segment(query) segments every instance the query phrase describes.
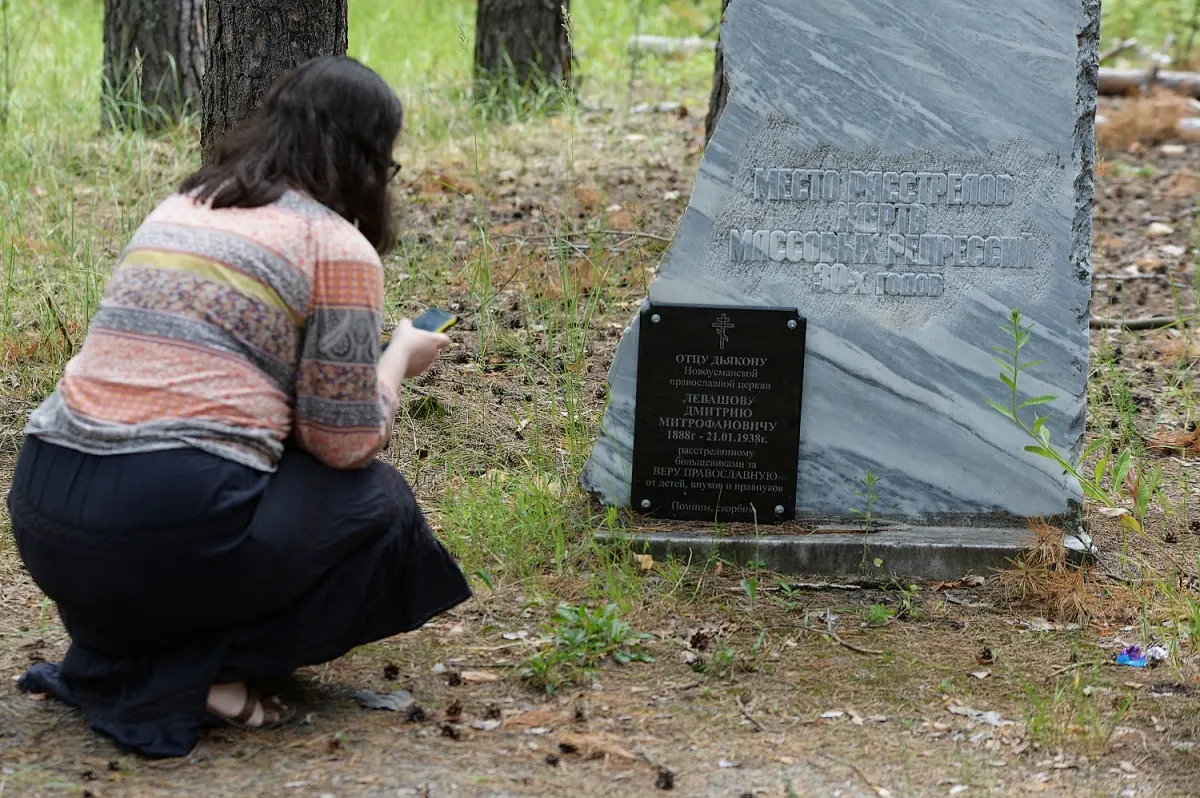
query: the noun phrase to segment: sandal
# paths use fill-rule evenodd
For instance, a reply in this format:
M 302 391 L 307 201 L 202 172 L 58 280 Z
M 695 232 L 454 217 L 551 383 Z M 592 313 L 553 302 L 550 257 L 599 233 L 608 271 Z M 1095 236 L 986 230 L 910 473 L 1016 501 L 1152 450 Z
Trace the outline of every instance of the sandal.
M 208 717 L 221 723 L 246 731 L 254 732 L 276 729 L 290 721 L 294 716 L 294 711 L 286 706 L 276 696 L 266 697 L 247 685 L 245 703 L 240 713 L 233 718 L 211 710 L 206 710 Z M 249 723 L 260 705 L 263 711 L 263 722 L 257 726 Z

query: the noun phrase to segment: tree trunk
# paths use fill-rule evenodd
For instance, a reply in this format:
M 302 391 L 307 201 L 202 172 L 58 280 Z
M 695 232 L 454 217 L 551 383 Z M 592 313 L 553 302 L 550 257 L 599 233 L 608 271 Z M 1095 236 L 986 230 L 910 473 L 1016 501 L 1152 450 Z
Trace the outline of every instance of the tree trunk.
M 346 54 L 348 43 L 348 0 L 207 0 L 207 23 L 208 63 L 202 90 L 201 142 L 206 163 L 212 157 L 216 143 L 257 111 L 275 81 L 290 70 L 315 57 Z
M 120 127 L 155 130 L 179 121 L 198 102 L 205 63 L 204 0 L 105 0 L 103 33 L 104 51 L 101 118 L 104 128 Z
M 719 33 L 716 47 L 715 66 L 712 90 L 710 96 L 710 105 L 705 121 L 705 145 L 710 140 L 727 101 L 728 89 L 723 60 L 723 49 Z M 730 0 L 722 0 L 721 17 L 723 21 Z
M 538 84 L 560 85 L 570 88 L 573 56 L 567 26 L 570 0 L 478 0 L 475 38 L 475 72 L 477 80 L 485 82 L 512 79 L 516 87 L 525 88 Z

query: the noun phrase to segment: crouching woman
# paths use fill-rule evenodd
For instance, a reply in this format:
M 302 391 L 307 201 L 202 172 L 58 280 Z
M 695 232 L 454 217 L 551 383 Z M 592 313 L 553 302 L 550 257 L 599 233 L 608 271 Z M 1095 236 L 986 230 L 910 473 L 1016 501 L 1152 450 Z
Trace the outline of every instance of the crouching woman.
M 388 186 L 397 169 L 391 155 L 403 121 L 400 100 L 374 72 L 346 57 L 311 60 L 278 81 L 255 120 L 222 142 L 214 158 L 150 213 L 124 249 L 84 343 L 48 399 L 31 414 L 7 502 L 20 555 L 37 585 L 54 601 L 71 640 L 62 664 L 38 663 L 19 682 L 24 690 L 49 693 L 82 709 L 92 727 L 127 749 L 153 758 L 188 754 L 206 718 L 249 728 L 269 728 L 288 719 L 289 707 L 255 685 L 341 656 L 356 646 L 412 630 L 470 597 L 459 568 L 432 533 L 401 474 L 376 458 L 390 437 L 401 382 L 428 369 L 449 340 L 402 322 L 381 354 L 382 254 L 393 242 Z

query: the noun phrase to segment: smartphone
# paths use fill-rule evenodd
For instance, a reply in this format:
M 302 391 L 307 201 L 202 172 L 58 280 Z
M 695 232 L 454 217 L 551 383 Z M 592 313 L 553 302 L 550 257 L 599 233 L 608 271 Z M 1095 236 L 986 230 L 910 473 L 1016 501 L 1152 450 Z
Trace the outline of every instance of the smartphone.
M 434 308 L 429 308 L 412 321 L 414 328 L 436 333 L 443 333 L 458 323 L 460 317 Z M 390 342 L 390 336 L 384 333 L 381 337 L 381 347 L 386 348 Z
M 444 333 L 458 323 L 459 319 L 456 315 L 451 314 L 436 308 L 429 308 L 411 322 L 415 328 L 435 333 Z

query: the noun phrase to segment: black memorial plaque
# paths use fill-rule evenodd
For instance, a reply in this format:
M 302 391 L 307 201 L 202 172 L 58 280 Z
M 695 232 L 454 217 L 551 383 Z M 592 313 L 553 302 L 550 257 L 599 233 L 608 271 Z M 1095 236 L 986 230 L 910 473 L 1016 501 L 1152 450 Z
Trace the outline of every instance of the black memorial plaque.
M 652 516 L 681 520 L 773 523 L 794 519 L 806 325 L 795 309 L 697 306 L 652 304 L 641 313 L 632 470 L 633 509 Z

